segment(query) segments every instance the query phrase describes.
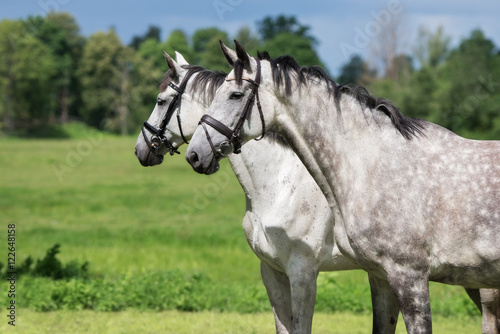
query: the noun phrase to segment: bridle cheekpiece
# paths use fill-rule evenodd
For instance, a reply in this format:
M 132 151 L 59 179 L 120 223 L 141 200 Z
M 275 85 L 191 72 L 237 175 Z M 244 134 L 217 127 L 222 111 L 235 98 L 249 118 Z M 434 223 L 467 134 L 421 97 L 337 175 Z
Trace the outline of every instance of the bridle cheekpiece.
M 265 123 L 258 93 L 258 88 L 260 84 L 261 74 L 261 64 L 259 58 L 254 58 L 257 63 L 257 67 L 255 79 L 244 77 L 241 79 L 254 84 L 248 98 L 244 106 L 240 117 L 234 129 L 231 129 L 211 116 L 206 114 L 202 116 L 199 123 L 203 128 L 214 155 L 215 159 L 219 160 L 223 157 L 226 157 L 232 153 L 239 154 L 241 151 L 241 140 L 239 136 L 241 128 L 245 120 L 249 117 L 253 101 L 255 99 L 259 112 L 262 124 L 262 136 L 254 140 L 259 140 L 263 138 L 265 134 Z M 208 132 L 206 125 L 209 125 L 221 134 L 225 136 L 228 140 L 222 142 L 217 146 L 214 145 Z M 226 81 L 231 81 L 236 79 L 233 79 L 226 78 Z
M 181 136 L 185 143 L 189 144 L 182 131 L 181 121 L 180 117 L 181 97 L 185 90 L 187 82 L 194 72 L 189 71 L 183 79 L 179 86 L 175 85 L 172 81 L 168 85 L 177 92 L 170 103 L 159 128 L 152 125 L 147 121 L 144 122 L 141 131 L 146 142 L 151 152 L 157 156 L 161 156 L 168 151 L 172 155 L 180 153 L 166 137 L 165 134 L 166 128 L 175 112 Z M 150 139 L 147 137 L 146 130 L 152 135 Z M 162 152 L 161 149 L 165 146 L 166 151 Z

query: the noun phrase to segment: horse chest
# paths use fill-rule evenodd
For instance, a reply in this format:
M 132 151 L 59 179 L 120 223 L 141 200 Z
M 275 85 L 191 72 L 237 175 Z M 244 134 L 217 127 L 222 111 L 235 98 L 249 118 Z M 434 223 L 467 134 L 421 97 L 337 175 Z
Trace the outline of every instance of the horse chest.
M 295 266 L 295 262 L 299 259 L 308 263 L 313 271 L 320 267 L 327 268 L 338 266 L 338 257 L 342 257 L 335 243 L 333 236 L 333 222 L 330 210 L 322 196 L 322 206 L 314 201 L 309 201 L 315 193 L 321 195 L 318 189 L 316 193 L 305 192 L 304 197 L 289 197 L 288 207 L 274 206 L 263 209 L 254 201 L 247 211 L 243 222 L 243 226 L 249 245 L 258 257 L 279 271 L 288 272 L 289 268 Z
M 277 229 L 273 232 L 272 228 L 266 228 L 264 218 L 256 214 L 251 211 L 247 211 L 242 224 L 246 237 L 250 247 L 260 260 L 264 261 L 279 271 L 285 271 L 285 266 L 279 256 L 280 250 L 286 247 L 287 241 L 285 236 Z

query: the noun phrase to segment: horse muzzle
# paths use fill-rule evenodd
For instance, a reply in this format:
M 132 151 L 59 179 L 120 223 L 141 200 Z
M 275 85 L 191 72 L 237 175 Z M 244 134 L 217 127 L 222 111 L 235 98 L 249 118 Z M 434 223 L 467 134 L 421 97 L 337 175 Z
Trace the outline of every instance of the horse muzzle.
M 139 161 L 141 165 L 145 167 L 158 165 L 162 163 L 164 157 L 161 155 L 157 155 L 153 153 L 150 149 L 143 150 L 139 149 L 136 145 L 135 152 L 135 154 Z
M 186 155 L 186 159 L 188 162 L 196 172 L 201 174 L 210 175 L 216 173 L 220 168 L 220 166 L 218 161 L 219 160 L 214 157 L 206 164 L 203 163 L 203 161 L 198 154 L 194 151 L 193 151 Z

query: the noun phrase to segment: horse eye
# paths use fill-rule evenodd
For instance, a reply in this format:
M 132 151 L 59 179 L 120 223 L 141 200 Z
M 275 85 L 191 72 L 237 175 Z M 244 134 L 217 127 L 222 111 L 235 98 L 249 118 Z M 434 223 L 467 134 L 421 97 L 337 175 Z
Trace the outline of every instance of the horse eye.
M 243 96 L 243 94 L 239 92 L 235 92 L 231 94 L 230 99 L 237 100 L 241 99 Z
M 160 106 L 164 105 L 166 102 L 167 101 L 159 98 L 157 100 L 157 104 Z

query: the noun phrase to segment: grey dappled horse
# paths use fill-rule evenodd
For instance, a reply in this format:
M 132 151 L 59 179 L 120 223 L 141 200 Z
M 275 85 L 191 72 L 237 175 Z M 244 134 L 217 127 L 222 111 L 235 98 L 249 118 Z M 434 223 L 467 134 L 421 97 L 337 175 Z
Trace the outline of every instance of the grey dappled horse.
M 286 148 L 277 135 L 263 139 L 260 143 L 254 142 L 247 144 L 241 155 L 230 156 L 230 162 L 247 196 L 247 211 L 243 224 L 247 239 L 252 249 L 261 260 L 262 276 L 275 314 L 277 333 L 310 333 L 314 305 L 317 273 L 322 270 L 339 270 L 357 268 L 340 254 L 333 239 L 333 228 L 332 215 L 325 198 L 307 171 L 291 149 Z M 170 68 L 161 85 L 155 108 L 137 141 L 136 154 L 142 164 L 146 166 L 160 164 L 166 152 L 175 153 L 177 147 L 188 141 L 194 132 L 203 113 L 212 99 L 216 89 L 224 82 L 225 74 L 209 71 L 196 66 L 189 66 L 181 55 L 177 54 L 179 64 L 166 55 L 167 62 Z M 399 308 L 393 297 L 378 296 L 376 289 L 373 293 L 374 305 L 375 333 L 394 333 Z M 266 166 L 267 174 L 251 168 L 252 164 Z M 476 290 L 475 302 L 480 301 L 479 295 Z M 154 149 L 149 149 L 153 145 L 159 145 Z
M 500 142 L 467 140 L 435 124 L 405 117 L 390 101 L 373 97 L 361 88 L 339 85 L 332 81 L 320 67 L 301 67 L 288 55 L 271 60 L 266 53 L 260 59 L 250 57 L 239 43 L 235 52 L 223 46 L 223 51 L 228 61 L 234 68 L 218 91 L 207 113 L 203 116 L 186 152 L 186 158 L 197 172 L 209 174 L 216 172 L 219 160 L 250 140 L 261 136 L 265 130 L 282 134 L 318 183 L 334 214 L 334 238 L 341 252 L 369 273 L 371 287 L 388 294 L 395 293 L 409 333 L 430 333 L 432 329 L 428 284 L 429 280 L 472 288 L 500 288 Z M 255 163 L 252 169 L 266 168 Z

